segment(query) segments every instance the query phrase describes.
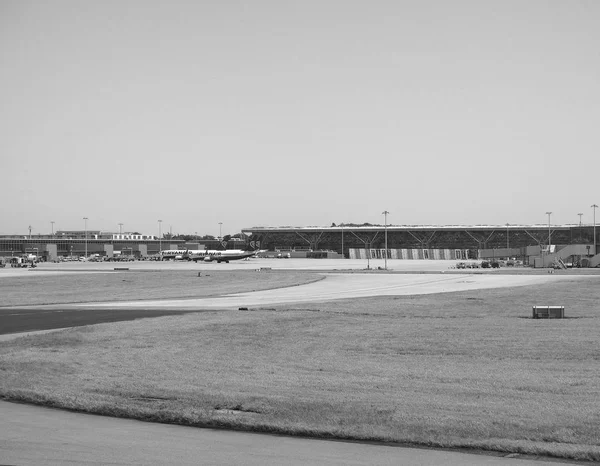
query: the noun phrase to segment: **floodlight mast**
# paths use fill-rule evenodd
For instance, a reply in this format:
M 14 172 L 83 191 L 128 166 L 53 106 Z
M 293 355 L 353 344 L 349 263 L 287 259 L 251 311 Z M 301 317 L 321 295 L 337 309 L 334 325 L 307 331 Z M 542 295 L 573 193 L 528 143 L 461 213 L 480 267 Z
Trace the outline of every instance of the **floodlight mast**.
M 387 232 L 387 216 L 390 212 L 386 210 L 385 211 L 381 213 L 384 215 L 384 223 L 385 239 L 385 243 L 384 260 L 385 258 L 384 267 L 386 271 L 387 269 L 387 257 L 388 253 Z
M 594 204 L 591 206 L 593 209 L 593 233 L 594 239 L 593 237 L 594 251 L 594 255 L 598 254 L 597 253 L 596 248 L 596 227 L 595 212 L 597 207 L 598 209 L 598 205 Z
M 549 233 L 548 244 L 548 257 L 549 257 L 551 250 L 551 229 L 550 225 L 551 225 L 550 221 L 550 217 L 552 213 L 553 212 L 546 212 L 546 213 L 548 216 L 548 229 Z
M 162 220 L 159 219 L 158 221 L 159 231 L 159 255 L 162 249 L 161 228 Z
M 84 217 L 85 227 L 85 258 L 87 259 L 88 254 L 87 241 L 87 222 L 88 218 L 86 217 Z

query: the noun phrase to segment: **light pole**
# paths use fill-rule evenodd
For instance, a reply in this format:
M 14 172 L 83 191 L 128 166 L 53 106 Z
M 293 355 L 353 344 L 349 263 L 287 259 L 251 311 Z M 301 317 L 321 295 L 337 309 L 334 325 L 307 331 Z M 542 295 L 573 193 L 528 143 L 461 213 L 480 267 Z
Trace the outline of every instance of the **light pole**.
M 594 239 L 593 237 L 594 251 L 594 255 L 598 254 L 597 253 L 596 248 L 596 229 L 595 212 L 597 207 L 598 209 L 598 205 L 594 204 L 591 206 L 593 209 L 593 233 Z
M 52 232 L 52 236 L 54 236 L 54 224 L 55 222 L 53 221 L 49 222 L 51 223 Z
M 387 270 L 387 256 L 388 252 L 387 237 L 387 216 L 389 213 L 386 209 L 385 211 L 381 213 L 384 215 L 384 223 L 385 247 L 384 256 L 385 260 L 384 265 L 385 270 Z
M 161 228 L 162 220 L 159 219 L 158 221 L 159 231 L 159 255 L 161 251 L 162 250 L 161 241 Z
M 507 232 L 506 242 L 507 246 L 507 258 L 509 255 L 509 225 L 511 224 L 507 223 L 506 222 Z
M 578 213 L 579 219 L 579 226 L 581 229 L 582 225 L 582 217 L 583 213 Z
M 219 241 L 221 240 L 222 236 L 222 222 L 219 222 L 219 226 L 220 230 L 219 235 Z
M 342 230 L 341 231 L 341 246 L 342 258 L 345 258 L 344 253 L 344 225 L 342 222 L 341 226 Z
M 550 225 L 551 225 L 550 221 L 550 217 L 552 213 L 553 212 L 546 212 L 546 213 L 548 216 L 548 228 L 549 232 L 548 245 L 548 257 L 551 251 L 551 229 Z
M 118 223 L 119 227 L 119 234 L 122 234 L 122 229 L 123 223 Z
M 85 258 L 87 259 L 88 254 L 87 251 L 87 222 L 88 218 L 86 217 L 84 217 L 85 229 Z

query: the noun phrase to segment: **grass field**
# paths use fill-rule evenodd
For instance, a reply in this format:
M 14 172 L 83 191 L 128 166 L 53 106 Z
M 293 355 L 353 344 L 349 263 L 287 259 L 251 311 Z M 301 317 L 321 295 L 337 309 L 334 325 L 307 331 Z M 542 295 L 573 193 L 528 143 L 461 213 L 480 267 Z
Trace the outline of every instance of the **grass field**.
M 417 296 L 368 298 L 297 306 L 281 306 L 251 311 L 221 311 L 84 327 L 0 343 L 0 398 L 33 402 L 71 409 L 164 422 L 339 438 L 378 440 L 450 447 L 466 447 L 600 461 L 600 324 L 598 279 L 548 285 Z M 565 304 L 567 320 L 530 320 L 531 304 Z
M 190 270 L 182 271 L 163 270 L 163 271 L 83 273 L 57 275 L 51 274 L 21 277 L 0 277 L 0 306 L 78 303 L 102 301 L 127 301 L 140 299 L 185 298 L 217 296 L 225 294 L 254 291 L 292 286 L 314 282 L 323 279 L 322 275 L 312 273 L 288 271 L 275 273 L 237 270 L 223 271 L 198 271 Z

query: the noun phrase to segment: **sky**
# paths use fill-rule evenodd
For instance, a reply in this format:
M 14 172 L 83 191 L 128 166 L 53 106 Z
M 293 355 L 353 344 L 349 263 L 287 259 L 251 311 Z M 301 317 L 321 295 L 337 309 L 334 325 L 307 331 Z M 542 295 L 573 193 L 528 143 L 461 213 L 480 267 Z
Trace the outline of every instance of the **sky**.
M 119 230 L 158 235 L 159 227 L 174 234 L 233 234 L 252 226 L 328 226 L 334 223 L 384 224 L 383 210 L 390 225 L 546 224 L 551 211 L 551 224 L 580 223 L 590 224 L 600 197 L 598 178 L 600 165 L 600 2 L 593 0 L 432 0 L 174 1 L 54 1 L 2 0 L 0 4 L 0 166 L 3 200 L 0 204 L 0 234 L 44 234 L 59 230 Z

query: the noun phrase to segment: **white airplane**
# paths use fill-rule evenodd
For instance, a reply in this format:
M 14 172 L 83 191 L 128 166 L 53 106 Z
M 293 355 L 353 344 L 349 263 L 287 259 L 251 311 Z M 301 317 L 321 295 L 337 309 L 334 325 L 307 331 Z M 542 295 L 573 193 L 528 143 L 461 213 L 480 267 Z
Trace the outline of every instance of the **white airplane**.
M 231 249 L 229 250 L 189 250 L 188 253 L 189 260 L 193 260 L 196 262 L 200 260 L 207 262 L 216 261 L 217 263 L 224 262 L 228 263 L 231 260 L 238 260 L 253 257 L 257 254 L 258 251 L 248 251 L 237 249 Z
M 224 262 L 228 263 L 231 260 L 238 260 L 252 257 L 256 255 L 258 251 L 246 251 L 238 249 L 234 250 L 189 250 L 184 249 L 180 250 L 166 250 L 160 251 L 161 260 L 167 260 L 171 259 L 178 260 L 192 260 L 196 262 L 200 260 L 207 262 L 216 261 L 217 263 Z
M 182 249 L 184 250 L 163 250 L 159 252 L 160 256 L 161 256 L 161 260 L 167 260 L 171 259 L 176 260 L 181 260 L 188 259 L 187 255 L 188 251 L 189 250 Z

